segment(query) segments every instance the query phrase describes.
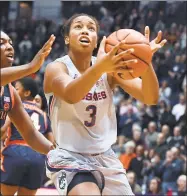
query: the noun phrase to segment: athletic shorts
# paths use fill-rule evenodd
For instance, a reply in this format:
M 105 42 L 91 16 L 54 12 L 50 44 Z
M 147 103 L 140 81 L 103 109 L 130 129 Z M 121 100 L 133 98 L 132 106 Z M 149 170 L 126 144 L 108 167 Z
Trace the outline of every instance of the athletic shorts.
M 91 172 L 97 181 L 98 186 L 101 191 L 102 195 L 125 195 L 132 196 L 134 195 L 128 182 L 125 171 L 121 163 L 115 154 L 112 149 L 110 149 L 104 153 L 92 155 L 76 153 L 72 152 L 62 149 L 57 148 L 57 149 L 52 150 L 48 153 L 46 161 L 46 173 L 48 177 L 52 180 L 56 187 L 60 195 L 66 195 L 68 186 L 72 180 L 75 175 L 80 172 Z
M 40 188 L 43 181 L 43 178 L 45 174 L 45 158 L 46 156 L 36 152 L 29 147 L 20 145 L 10 145 L 3 150 L 2 155 L 1 176 L 1 183 L 8 185 L 24 187 L 33 190 Z

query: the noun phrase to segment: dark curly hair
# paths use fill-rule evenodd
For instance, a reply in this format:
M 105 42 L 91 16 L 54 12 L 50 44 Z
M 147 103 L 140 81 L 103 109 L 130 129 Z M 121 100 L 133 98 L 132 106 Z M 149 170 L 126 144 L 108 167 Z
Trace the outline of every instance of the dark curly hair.
M 75 18 L 82 16 L 86 16 L 90 18 L 95 22 L 97 29 L 97 34 L 99 31 L 99 24 L 96 18 L 90 15 L 83 13 L 78 13 L 80 14 L 75 14 L 67 20 L 63 26 L 62 27 L 61 32 L 64 38 L 69 35 L 70 28 L 72 23 Z
M 34 100 L 34 98 L 38 93 L 38 89 L 37 82 L 33 79 L 30 77 L 27 77 L 23 78 L 19 80 L 17 80 L 18 83 L 19 81 L 22 85 L 24 89 L 24 90 L 29 91 L 30 91 L 30 98 L 31 96 Z
M 42 110 L 46 112 L 48 111 L 48 107 L 47 100 L 44 93 L 42 89 L 40 89 L 38 93 L 39 97 L 40 96 L 42 100 L 41 110 Z

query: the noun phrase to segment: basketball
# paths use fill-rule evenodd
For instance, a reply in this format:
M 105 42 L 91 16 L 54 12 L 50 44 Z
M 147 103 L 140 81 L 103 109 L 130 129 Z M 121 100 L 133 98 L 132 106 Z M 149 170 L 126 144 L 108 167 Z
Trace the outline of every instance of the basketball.
M 120 77 L 126 80 L 132 79 L 135 78 L 142 76 L 142 75 L 147 69 L 152 60 L 152 53 L 149 42 L 144 35 L 139 32 L 132 29 L 121 29 L 119 30 L 114 32 L 108 36 L 106 40 L 105 51 L 108 52 L 116 45 L 123 40 L 124 44 L 117 53 L 119 53 L 125 50 L 132 48 L 134 48 L 134 52 L 125 56 L 124 60 L 137 59 L 138 63 L 133 63 L 127 66 L 127 68 L 132 68 L 134 73 L 128 72 L 124 74 L 119 74 Z

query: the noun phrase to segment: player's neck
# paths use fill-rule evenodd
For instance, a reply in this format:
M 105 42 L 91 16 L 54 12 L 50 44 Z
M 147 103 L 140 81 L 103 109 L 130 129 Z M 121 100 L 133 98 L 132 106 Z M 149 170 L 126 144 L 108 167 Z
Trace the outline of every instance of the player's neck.
M 82 73 L 88 69 L 90 67 L 91 63 L 91 58 L 92 54 L 87 54 L 89 53 L 84 54 L 80 53 L 80 54 L 75 53 L 77 54 L 75 54 L 70 51 L 69 50 L 68 54 L 71 59 L 73 63 L 76 67 L 80 73 Z

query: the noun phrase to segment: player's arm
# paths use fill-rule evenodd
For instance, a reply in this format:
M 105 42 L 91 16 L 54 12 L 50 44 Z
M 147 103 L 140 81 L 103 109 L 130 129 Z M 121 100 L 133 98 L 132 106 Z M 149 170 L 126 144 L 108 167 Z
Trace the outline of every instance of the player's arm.
M 110 52 L 106 54 L 104 47 L 105 49 L 106 38 L 104 38 L 101 43 L 97 57 L 97 61 L 94 66 L 92 66 L 85 71 L 81 76 L 75 79 L 73 79 L 68 75 L 68 71 L 66 67 L 63 63 L 55 62 L 52 63 L 48 65 L 45 72 L 44 83 L 44 89 L 45 93 L 48 93 L 53 92 L 54 94 L 62 99 L 68 103 L 73 104 L 78 102 L 82 100 L 100 77 L 101 77 L 103 73 L 108 72 L 112 72 L 121 68 L 122 67 L 126 67 L 127 63 L 131 63 L 135 60 L 131 60 L 127 62 L 123 62 L 123 57 L 131 52 L 131 50 L 125 51 L 117 55 L 115 55 L 117 51 L 120 47 L 122 43 L 114 47 Z
M 43 154 L 47 154 L 53 147 L 53 144 L 44 137 L 40 132 L 35 129 L 33 124 L 28 114 L 25 110 L 19 97 L 14 88 L 14 99 L 15 101 L 13 109 L 8 114 L 11 121 L 16 127 L 24 139 L 28 144 L 30 146 L 35 150 Z
M 3 86 L 14 81 L 24 77 L 33 73 L 32 68 L 30 65 L 31 64 L 24 64 L 26 65 L 22 65 L 13 67 L 2 68 L 1 71 L 1 86 Z
M 49 132 L 44 135 L 46 138 L 47 139 L 52 143 L 53 143 L 54 146 L 56 146 L 55 140 L 52 132 L 53 131 Z
M 85 72 L 82 76 L 74 80 L 68 75 L 68 71 L 66 67 L 63 63 L 59 62 L 53 62 L 48 65 L 45 72 L 44 83 L 44 89 L 45 93 L 48 93 L 53 92 L 55 96 L 59 97 L 68 103 L 71 104 L 75 103 L 79 101 L 85 96 L 95 83 L 101 76 L 102 74 L 96 71 L 95 67 L 92 67 Z
M 130 80 L 124 80 L 122 79 L 118 76 L 113 77 L 113 85 L 118 85 L 126 92 L 130 95 L 138 100 L 139 100 L 145 104 L 150 105 L 156 105 L 159 97 L 159 84 L 155 73 L 153 68 L 151 64 L 150 65 L 148 69 L 144 75 L 142 75 L 142 79 L 138 78 L 137 78 Z
M 39 51 L 31 62 L 27 64 L 13 67 L 2 68 L 1 71 L 1 86 L 3 86 L 14 81 L 27 76 L 33 73 L 34 73 L 39 70 L 43 63 L 45 59 L 49 54 L 51 50 L 51 47 L 55 39 L 55 37 L 56 36 L 52 35 L 51 36 L 47 42 L 44 45 L 40 51 Z
M 116 73 L 114 77 L 109 76 L 109 80 L 111 81 L 112 87 L 116 85 L 118 85 L 125 91 L 135 98 L 146 104 L 150 105 L 154 105 L 157 104 L 159 96 L 159 85 L 157 77 L 152 65 L 153 64 L 150 64 L 147 70 L 141 78 L 137 78 L 130 80 L 124 80 L 120 78 L 119 78 L 117 74 Z M 157 37 L 153 40 L 150 43 L 151 49 L 153 53 L 154 54 L 158 49 L 162 48 L 167 41 L 165 39 L 161 41 L 162 35 L 162 33 L 163 32 L 159 31 Z M 148 25 L 145 28 L 145 36 L 149 41 L 149 35 L 150 33 Z

